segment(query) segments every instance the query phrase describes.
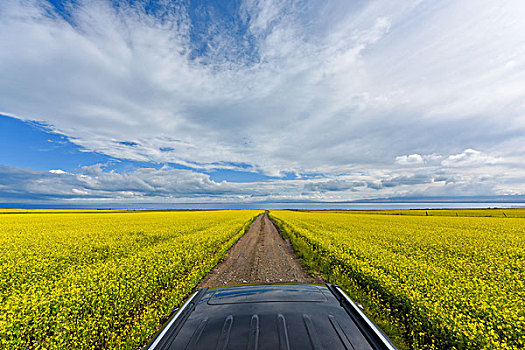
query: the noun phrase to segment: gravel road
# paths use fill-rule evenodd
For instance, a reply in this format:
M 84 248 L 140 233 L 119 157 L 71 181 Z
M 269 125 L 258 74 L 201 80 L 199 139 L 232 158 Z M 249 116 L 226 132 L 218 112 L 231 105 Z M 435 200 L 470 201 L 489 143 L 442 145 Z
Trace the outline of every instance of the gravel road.
M 248 231 L 229 251 L 227 257 L 210 272 L 199 284 L 197 288 L 208 287 L 216 287 L 228 285 L 288 282 L 323 283 L 319 278 L 310 276 L 304 269 L 296 256 L 290 243 L 282 237 L 268 217 L 266 212 L 255 220 Z

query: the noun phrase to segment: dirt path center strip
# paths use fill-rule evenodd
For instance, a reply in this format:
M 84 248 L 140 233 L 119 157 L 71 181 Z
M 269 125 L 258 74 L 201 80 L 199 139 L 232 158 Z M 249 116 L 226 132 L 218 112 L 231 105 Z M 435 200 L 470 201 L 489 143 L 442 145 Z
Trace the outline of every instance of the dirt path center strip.
M 255 220 L 246 234 L 231 248 L 223 262 L 219 264 L 199 283 L 198 288 L 207 287 L 216 287 L 228 285 L 288 282 L 313 283 L 322 283 L 321 279 L 310 276 L 304 269 L 293 251 L 292 247 L 288 241 L 284 240 L 268 217 L 266 212 Z

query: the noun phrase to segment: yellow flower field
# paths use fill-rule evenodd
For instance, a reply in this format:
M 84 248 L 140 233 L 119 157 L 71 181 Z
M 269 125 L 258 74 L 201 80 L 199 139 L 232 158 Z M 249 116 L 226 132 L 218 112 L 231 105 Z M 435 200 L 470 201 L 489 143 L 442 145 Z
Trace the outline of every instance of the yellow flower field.
M 509 217 L 516 214 L 507 213 L 508 218 L 478 217 L 432 216 L 401 215 L 378 215 L 338 212 L 271 211 L 271 216 L 299 252 L 312 267 L 320 270 L 327 279 L 350 289 L 358 288 L 368 301 L 378 306 L 394 321 L 404 325 L 405 337 L 414 349 L 516 349 L 525 347 L 525 219 Z M 466 215 L 473 215 L 470 210 Z
M 515 208 L 513 209 L 441 209 L 423 210 L 425 209 L 397 210 L 331 210 L 330 212 L 334 213 L 337 212 L 351 214 L 367 214 L 390 215 L 428 216 L 447 216 L 470 217 L 484 217 L 517 218 L 525 218 L 525 208 Z
M 221 258 L 260 212 L 254 211 L 122 211 L 118 212 L 76 211 L 16 211 L 2 210 L 0 217 L 0 298 L 0 349 L 138 349 L 149 336 L 156 332 L 156 327 L 169 316 L 171 309 L 182 302 L 184 298 Z

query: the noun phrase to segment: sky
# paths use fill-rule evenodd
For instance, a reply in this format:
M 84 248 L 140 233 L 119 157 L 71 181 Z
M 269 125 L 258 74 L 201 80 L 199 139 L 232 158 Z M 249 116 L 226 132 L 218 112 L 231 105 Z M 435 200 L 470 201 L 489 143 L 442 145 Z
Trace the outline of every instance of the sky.
M 350 201 L 379 198 L 525 195 L 525 11 L 525 1 L 448 0 L 218 1 L 4 0 L 0 2 L 0 203 L 52 204 L 121 203 L 195 203 L 307 201 Z

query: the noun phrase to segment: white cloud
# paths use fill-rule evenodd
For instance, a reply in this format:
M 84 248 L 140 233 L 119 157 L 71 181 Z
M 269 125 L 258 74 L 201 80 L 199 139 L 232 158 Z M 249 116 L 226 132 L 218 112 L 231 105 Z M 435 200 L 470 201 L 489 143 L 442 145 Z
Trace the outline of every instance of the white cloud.
M 472 176 L 467 168 L 495 163 L 494 153 L 505 159 L 520 158 L 525 152 L 524 143 L 517 142 L 525 127 L 525 36 L 525 3 L 518 0 L 497 3 L 485 0 L 449 1 L 411 1 L 327 2 L 309 1 L 295 5 L 286 2 L 245 0 L 239 14 L 249 29 L 241 39 L 214 22 L 201 34 L 208 39 L 204 56 L 195 58 L 191 18 L 184 8 L 174 4 L 160 21 L 138 8 L 122 6 L 117 10 L 105 1 L 81 1 L 71 7 L 70 23 L 58 16 L 50 16 L 50 7 L 38 1 L 7 0 L 0 3 L 0 111 L 22 119 L 44 121 L 82 147 L 118 158 L 155 162 L 175 162 L 198 169 L 225 168 L 236 169 L 235 163 L 251 164 L 252 170 L 271 175 L 321 173 L 331 179 L 364 168 L 397 175 L 408 165 L 425 165 L 435 171 L 453 167 L 456 175 Z M 128 181 L 131 191 L 155 188 L 144 176 L 156 176 L 145 171 L 130 178 L 122 174 L 99 173 L 105 184 Z M 221 191 L 224 187 L 192 173 L 209 191 Z M 324 189 L 346 188 L 347 183 L 325 183 Z M 379 177 L 370 182 L 383 185 Z
M 441 162 L 443 166 L 448 167 L 472 167 L 497 164 L 502 162 L 502 159 L 477 151 L 473 149 L 467 149 L 461 153 L 452 155 L 445 159 Z
M 72 191 L 73 194 L 80 195 L 89 195 L 89 191 L 77 189 L 78 188 L 73 188 Z
M 60 169 L 53 169 L 48 171 L 51 173 L 54 174 L 68 174 L 68 172 L 66 172 Z
M 174 169 L 165 166 L 159 169 L 151 168 L 142 168 L 122 173 L 105 169 L 105 165 L 99 164 L 83 168 L 79 172 L 67 173 L 46 172 L 12 167 L 0 166 L 0 203 L 32 203 L 36 202 L 49 203 L 80 203 L 88 201 L 95 203 L 107 202 L 118 203 L 174 203 L 242 201 L 247 202 L 268 201 L 301 200 L 340 201 L 363 199 L 410 196 L 440 196 L 525 194 L 525 174 L 523 170 L 500 165 L 479 165 L 475 168 L 469 169 L 450 167 L 441 169 L 436 166 L 413 168 L 356 171 L 349 174 L 309 179 L 305 178 L 291 180 L 279 179 L 260 182 L 236 183 L 212 180 L 209 175 L 188 170 Z
M 423 158 L 421 155 L 417 154 L 413 154 L 409 155 L 397 156 L 395 160 L 395 163 L 402 165 L 416 165 L 423 164 L 424 162 Z

